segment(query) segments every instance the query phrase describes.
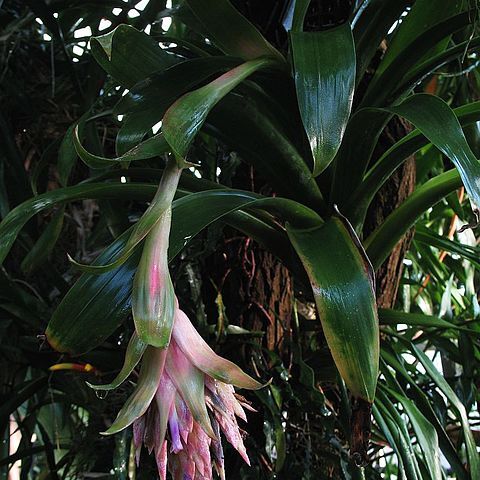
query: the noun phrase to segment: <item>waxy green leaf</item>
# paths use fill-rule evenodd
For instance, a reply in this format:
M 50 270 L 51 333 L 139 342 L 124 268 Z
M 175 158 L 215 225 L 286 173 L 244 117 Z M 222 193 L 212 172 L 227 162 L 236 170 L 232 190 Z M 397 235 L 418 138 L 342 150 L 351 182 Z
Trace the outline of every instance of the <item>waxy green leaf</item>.
M 309 276 L 323 329 L 329 347 L 339 372 L 353 395 L 371 403 L 374 399 L 379 367 L 379 330 L 373 280 L 373 271 L 359 241 L 345 219 L 335 216 L 318 228 L 298 229 L 287 226 L 287 232 Z
M 469 425 L 469 421 L 465 407 L 443 376 L 436 368 L 432 361 L 428 358 L 426 354 L 416 346 L 411 343 L 412 352 L 422 364 L 427 372 L 437 385 L 442 392 L 448 399 L 456 413 L 461 424 L 469 463 L 469 468 L 472 479 L 480 477 L 480 460 L 473 435 Z
M 101 275 L 83 274 L 69 290 L 55 310 L 47 326 L 46 335 L 49 343 L 56 351 L 77 354 L 86 352 L 104 342 L 123 322 L 131 310 L 131 295 L 134 274 L 142 252 L 138 250 L 124 263 L 115 269 Z M 123 248 L 131 232 L 127 231 L 101 253 L 94 263 L 102 264 L 111 261 Z
M 185 0 L 185 3 L 193 13 L 197 21 L 199 21 L 203 28 L 207 37 L 213 41 L 221 50 L 227 54 L 239 57 L 245 60 L 251 60 L 263 56 L 270 56 L 281 62 L 284 62 L 284 58 L 261 34 L 247 19 L 236 10 L 228 0 L 216 0 L 214 3 L 209 0 Z
M 77 154 L 85 164 L 94 169 L 101 168 L 122 162 L 128 162 L 152 158 L 169 152 L 170 149 L 161 132 L 140 143 L 120 156 L 115 158 L 107 158 L 92 154 L 85 149 L 81 143 L 79 136 L 79 127 L 77 126 L 73 132 L 73 140 Z
M 438 435 L 430 422 L 426 419 L 418 408 L 411 400 L 391 389 L 388 389 L 388 393 L 401 403 L 412 424 L 415 434 L 422 449 L 429 472 L 428 472 L 432 479 L 441 478 L 442 474 L 439 453 Z
M 313 176 L 316 176 L 328 167 L 338 151 L 350 114 L 353 98 L 356 68 L 355 49 L 350 25 L 347 23 L 338 27 L 318 32 L 291 32 L 290 37 L 294 66 L 294 72 L 298 103 L 304 127 L 309 140 L 314 160 Z
M 451 108 L 440 98 L 432 95 L 418 94 L 408 98 L 399 105 L 390 108 L 391 111 L 405 118 L 416 126 L 427 138 L 431 142 L 454 163 L 460 175 L 471 200 L 476 208 L 480 208 L 480 163 L 473 153 L 467 142 L 458 120 Z
M 108 34 L 91 38 L 91 47 L 93 55 L 102 68 L 119 82 L 122 86 L 129 88 L 150 75 L 177 63 L 179 59 L 159 46 L 158 42 L 146 34 L 128 25 L 120 25 Z
M 165 138 L 177 156 L 184 158 L 195 136 L 202 126 L 210 110 L 226 95 L 240 83 L 257 70 L 273 66 L 277 63 L 268 58 L 262 58 L 246 62 L 225 73 L 205 86 L 186 94 L 176 101 L 167 111 L 163 119 L 162 128 Z
M 179 63 L 152 75 L 137 83 L 115 106 L 114 114 L 126 115 L 116 139 L 116 147 L 118 154 L 123 154 L 135 147 L 143 138 L 148 131 L 163 118 L 165 112 L 174 101 L 194 87 L 202 83 L 213 75 L 238 65 L 240 60 L 229 57 L 207 57 L 191 59 Z

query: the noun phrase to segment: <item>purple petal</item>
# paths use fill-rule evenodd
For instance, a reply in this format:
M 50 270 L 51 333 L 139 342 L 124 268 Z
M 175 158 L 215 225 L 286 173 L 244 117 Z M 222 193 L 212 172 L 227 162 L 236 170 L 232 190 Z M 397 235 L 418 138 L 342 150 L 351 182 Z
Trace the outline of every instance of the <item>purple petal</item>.
M 212 419 L 212 426 L 214 430 L 216 435 L 216 439 L 212 441 L 212 451 L 214 459 L 214 464 L 217 472 L 221 480 L 225 480 L 224 457 L 223 448 L 220 435 L 220 428 L 218 423 L 216 419 Z
M 194 421 L 192 416 L 186 404 L 183 400 L 180 395 L 176 395 L 175 401 L 175 405 L 178 418 L 179 425 L 180 431 L 180 435 L 184 443 L 187 443 L 189 435 L 193 428 Z
M 170 412 L 169 421 L 169 426 L 172 445 L 171 446 L 171 450 L 176 454 L 183 449 L 183 447 L 180 436 L 179 429 L 179 424 L 175 406 L 175 404 L 172 404 Z

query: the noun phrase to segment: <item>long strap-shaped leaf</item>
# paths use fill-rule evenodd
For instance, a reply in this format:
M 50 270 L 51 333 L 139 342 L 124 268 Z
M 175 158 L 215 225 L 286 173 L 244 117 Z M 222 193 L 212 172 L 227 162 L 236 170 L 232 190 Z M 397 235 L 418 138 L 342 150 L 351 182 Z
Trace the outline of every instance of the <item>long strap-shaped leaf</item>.
M 284 63 L 284 58 L 261 34 L 247 19 L 236 10 L 228 0 L 217 0 L 213 2 L 210 0 L 185 0 L 185 3 L 205 29 L 207 36 L 225 53 L 248 60 L 254 59 L 263 56 L 271 56 Z
M 439 449 L 438 436 L 432 424 L 425 418 L 421 412 L 413 402 L 404 396 L 392 389 L 388 389 L 388 392 L 397 400 L 401 403 L 412 424 L 416 436 L 424 454 L 425 459 L 431 478 L 436 478 L 440 479 L 442 476 L 439 453 Z
M 402 116 L 412 123 L 441 151 L 455 164 L 471 200 L 478 209 L 480 205 L 480 163 L 473 153 L 467 142 L 458 120 L 451 108 L 441 98 L 431 95 L 419 94 L 410 97 L 399 105 L 389 108 L 392 112 Z
M 314 160 L 313 176 L 317 176 L 330 164 L 339 148 L 351 110 L 355 82 L 356 64 L 355 49 L 350 25 L 347 23 L 336 28 L 317 32 L 291 32 L 290 37 L 293 55 L 295 82 L 298 102 L 303 124 L 309 140 Z
M 429 141 L 418 128 L 403 138 L 386 151 L 373 167 L 369 171 L 360 185 L 354 193 L 350 195 L 349 202 L 346 208 L 346 214 L 354 226 L 361 225 L 365 217 L 368 206 L 377 192 L 390 176 L 407 158 L 429 142 Z M 456 108 L 453 112 L 462 127 L 473 123 L 480 120 L 480 102 L 476 102 Z M 437 124 L 437 127 L 443 129 L 445 126 Z M 454 124 L 456 119 L 451 119 Z M 440 108 L 445 108 L 443 104 Z
M 348 387 L 354 396 L 372 404 L 375 394 L 379 364 L 379 330 L 373 280 L 373 271 L 357 238 L 353 237 L 354 233 L 343 218 L 334 216 L 322 226 L 309 229 L 296 229 L 291 226 L 287 227 L 288 234 L 309 276 L 326 339 L 338 369 Z
M 202 126 L 210 110 L 226 95 L 250 75 L 259 69 L 273 66 L 277 63 L 269 58 L 261 58 L 246 62 L 222 75 L 207 85 L 184 95 L 173 104 L 167 111 L 163 119 L 162 128 L 165 138 L 178 157 L 184 158 L 195 136 Z

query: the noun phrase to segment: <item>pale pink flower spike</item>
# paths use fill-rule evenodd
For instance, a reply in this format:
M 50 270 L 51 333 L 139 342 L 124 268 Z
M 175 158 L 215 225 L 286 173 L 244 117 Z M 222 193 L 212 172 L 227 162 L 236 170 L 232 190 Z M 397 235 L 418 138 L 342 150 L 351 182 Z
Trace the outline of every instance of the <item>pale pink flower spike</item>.
M 177 307 L 171 341 L 166 350 L 166 357 L 159 382 L 154 398 L 145 413 L 133 422 L 134 442 L 137 466 L 140 460 L 140 451 L 143 445 L 155 456 L 160 479 L 166 480 L 167 468 L 175 480 L 212 480 L 212 463 L 221 480 L 225 479 L 223 451 L 220 435 L 222 431 L 226 439 L 239 453 L 249 466 L 250 462 L 243 441 L 244 433 L 238 425 L 237 417 L 246 422 L 245 409 L 253 410 L 243 397 L 236 394 L 233 385 L 243 388 L 254 389 L 261 388 L 260 384 L 242 371 L 238 366 L 216 354 L 197 332 L 184 312 Z

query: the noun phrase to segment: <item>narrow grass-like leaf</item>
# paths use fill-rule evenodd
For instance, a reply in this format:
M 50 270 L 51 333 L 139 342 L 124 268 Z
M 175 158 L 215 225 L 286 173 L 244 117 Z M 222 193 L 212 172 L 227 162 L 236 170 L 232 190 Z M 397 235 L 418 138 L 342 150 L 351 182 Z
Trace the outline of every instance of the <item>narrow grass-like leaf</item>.
M 380 390 L 377 395 L 376 405 L 390 431 L 391 436 L 394 441 L 392 446 L 401 460 L 403 465 L 403 473 L 407 480 L 421 480 L 421 476 L 416 456 L 413 450 L 408 432 L 406 428 L 405 423 L 390 400 Z
M 323 329 L 331 352 L 339 371 L 353 395 L 372 403 L 374 398 L 378 374 L 379 356 L 379 331 L 372 272 L 358 240 L 343 219 L 335 216 L 319 228 L 297 229 L 287 226 L 287 232 L 309 276 Z
M 378 313 L 379 315 L 379 320 L 381 325 L 390 325 L 395 326 L 399 324 L 404 324 L 410 326 L 428 327 L 446 329 L 459 329 L 460 327 L 450 322 L 435 316 L 418 313 L 405 312 L 388 309 L 379 309 Z
M 430 359 L 416 346 L 411 343 L 412 352 L 422 364 L 429 375 L 437 385 L 443 394 L 447 397 L 453 408 L 456 412 L 462 427 L 471 477 L 473 479 L 480 477 L 480 458 L 477 451 L 476 444 L 469 425 L 469 421 L 465 407 L 443 376 L 438 371 Z
M 126 380 L 136 366 L 140 361 L 148 345 L 141 340 L 140 340 L 136 332 L 134 332 L 128 344 L 125 355 L 124 363 L 120 371 L 112 382 L 108 384 L 99 385 L 86 382 L 93 390 L 107 391 L 115 389 Z
M 442 475 L 439 453 L 438 435 L 432 425 L 423 415 L 417 407 L 411 400 L 391 389 L 388 389 L 388 393 L 401 403 L 412 424 L 414 430 L 419 443 L 422 449 L 429 472 L 432 479 L 440 479 Z
M 396 244 L 401 238 L 415 222 L 426 210 L 442 200 L 445 196 L 459 188 L 462 184 L 460 176 L 456 169 L 452 169 L 437 176 L 428 181 L 416 190 L 407 200 L 389 215 L 386 219 L 364 242 L 365 248 L 374 268 L 378 268 L 388 256 Z
M 355 49 L 350 24 L 346 23 L 338 27 L 318 32 L 291 32 L 290 37 L 294 66 L 294 72 L 298 103 L 304 127 L 308 137 L 314 160 L 313 176 L 317 176 L 330 164 L 339 148 L 349 117 L 353 99 L 355 80 L 356 64 Z
M 203 124 L 209 112 L 218 102 L 241 82 L 257 70 L 275 65 L 275 62 L 268 58 L 252 60 L 238 66 L 219 77 L 205 86 L 186 94 L 176 101 L 167 111 L 163 119 L 162 128 L 165 138 L 177 156 L 185 158 L 191 143 Z

